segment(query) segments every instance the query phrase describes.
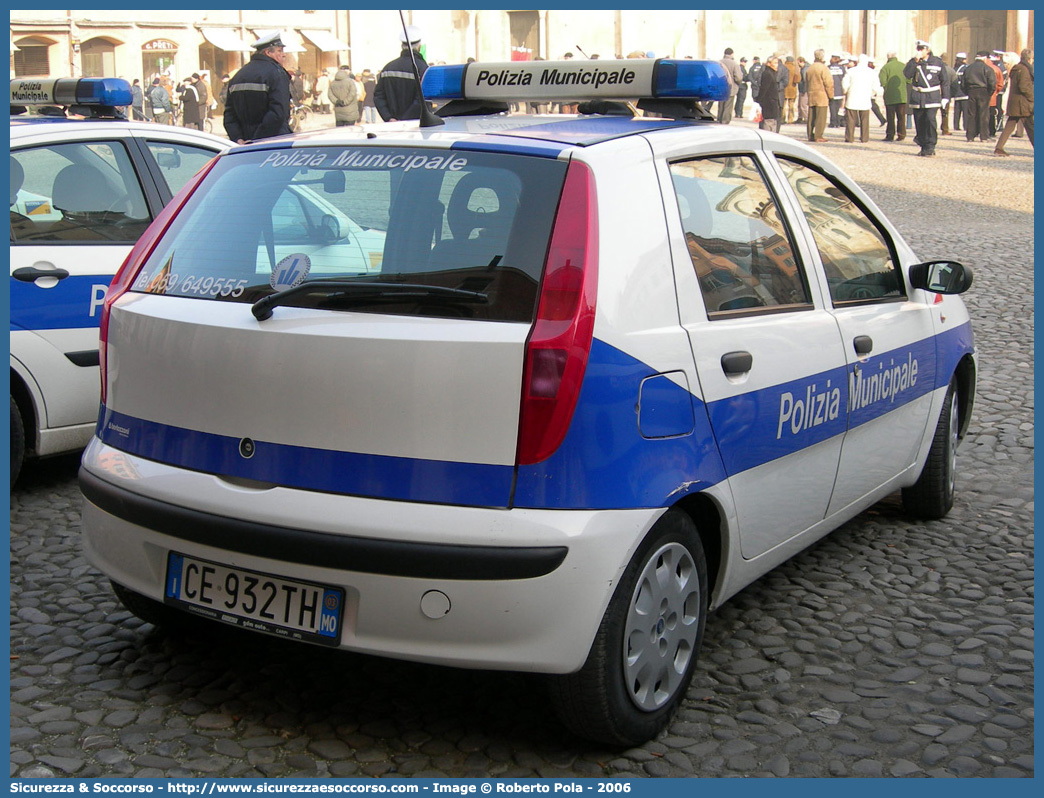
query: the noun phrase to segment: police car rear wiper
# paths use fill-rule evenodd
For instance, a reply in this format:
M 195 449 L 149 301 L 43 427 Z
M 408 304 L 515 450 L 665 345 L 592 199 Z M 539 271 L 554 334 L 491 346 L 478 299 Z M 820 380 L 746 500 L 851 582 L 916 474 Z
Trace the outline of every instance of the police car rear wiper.
M 253 314 L 259 321 L 270 318 L 275 307 L 285 304 L 287 300 L 299 295 L 312 293 L 333 296 L 338 294 L 351 295 L 369 298 L 391 298 L 406 299 L 415 297 L 428 299 L 437 298 L 451 299 L 458 302 L 486 303 L 489 299 L 485 293 L 449 287 L 417 284 L 378 282 L 359 282 L 348 280 L 319 280 L 304 283 L 264 297 L 253 304 L 251 310 Z

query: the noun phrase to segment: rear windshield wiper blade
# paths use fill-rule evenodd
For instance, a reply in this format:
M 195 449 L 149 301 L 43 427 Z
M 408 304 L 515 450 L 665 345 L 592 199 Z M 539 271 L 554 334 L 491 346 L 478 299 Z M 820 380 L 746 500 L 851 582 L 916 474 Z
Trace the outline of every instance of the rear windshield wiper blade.
M 445 297 L 460 302 L 486 303 L 489 299 L 485 293 L 449 287 L 418 284 L 379 282 L 360 282 L 349 280 L 317 280 L 307 282 L 263 297 L 252 305 L 251 310 L 253 314 L 259 321 L 270 318 L 275 307 L 285 304 L 287 300 L 302 294 L 324 294 L 328 296 L 343 294 L 378 297 L 394 297 L 406 299 L 413 297 L 424 298 Z

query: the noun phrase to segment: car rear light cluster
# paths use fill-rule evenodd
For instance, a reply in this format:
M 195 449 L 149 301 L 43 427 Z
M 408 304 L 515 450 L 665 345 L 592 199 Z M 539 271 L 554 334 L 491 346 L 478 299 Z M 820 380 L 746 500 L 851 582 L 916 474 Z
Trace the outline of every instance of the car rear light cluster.
M 128 291 L 157 244 L 199 184 L 218 160 L 214 157 L 195 175 L 186 184 L 163 209 L 138 240 L 115 275 L 105 295 L 100 319 L 99 340 L 99 358 L 101 387 L 101 403 L 105 405 L 107 396 L 107 352 L 109 320 L 113 304 Z
M 561 444 L 569 428 L 584 376 L 592 342 L 595 316 L 598 250 L 597 205 L 593 175 L 586 165 L 573 161 L 568 168 L 545 266 L 536 320 L 526 345 L 517 458 L 519 465 L 533 464 L 548 458 Z

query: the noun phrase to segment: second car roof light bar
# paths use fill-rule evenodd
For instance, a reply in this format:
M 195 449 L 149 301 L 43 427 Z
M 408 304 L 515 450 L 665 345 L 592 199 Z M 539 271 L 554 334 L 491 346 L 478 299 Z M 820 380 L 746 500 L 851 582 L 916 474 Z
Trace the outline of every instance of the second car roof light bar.
M 132 105 L 131 85 L 123 78 L 22 78 L 10 80 L 11 93 L 10 102 L 13 114 L 29 106 L 65 107 L 73 114 L 96 118 L 124 118 L 119 108 Z

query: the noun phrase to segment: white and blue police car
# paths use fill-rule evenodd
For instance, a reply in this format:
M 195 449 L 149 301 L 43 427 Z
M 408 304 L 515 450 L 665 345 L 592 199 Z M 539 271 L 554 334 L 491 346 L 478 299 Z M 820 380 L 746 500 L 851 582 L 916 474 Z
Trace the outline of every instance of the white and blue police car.
M 632 745 L 659 733 L 687 691 L 708 613 L 764 573 L 887 495 L 900 490 L 907 510 L 930 519 L 944 515 L 953 503 L 955 452 L 972 410 L 977 368 L 968 313 L 957 295 L 971 285 L 971 270 L 951 260 L 921 261 L 863 191 L 820 154 L 786 137 L 710 122 L 699 103 L 727 96 L 726 77 L 714 62 L 660 61 L 518 62 L 429 68 L 422 85 L 444 119 L 328 130 L 237 147 L 217 158 L 158 219 L 115 278 L 102 310 L 103 411 L 81 467 L 85 551 L 132 613 L 158 624 L 196 615 L 293 640 L 429 663 L 547 673 L 558 712 L 576 733 L 615 745 Z M 578 116 L 507 114 L 507 102 L 580 102 Z
M 81 450 L 91 438 L 99 411 L 98 326 L 104 294 L 120 264 L 161 208 L 204 163 L 231 144 L 225 139 L 187 129 L 124 120 L 119 108 L 131 104 L 131 86 L 123 79 L 89 78 L 81 79 L 16 79 L 11 82 L 10 163 L 10 344 L 11 476 L 13 485 L 24 459 Z

